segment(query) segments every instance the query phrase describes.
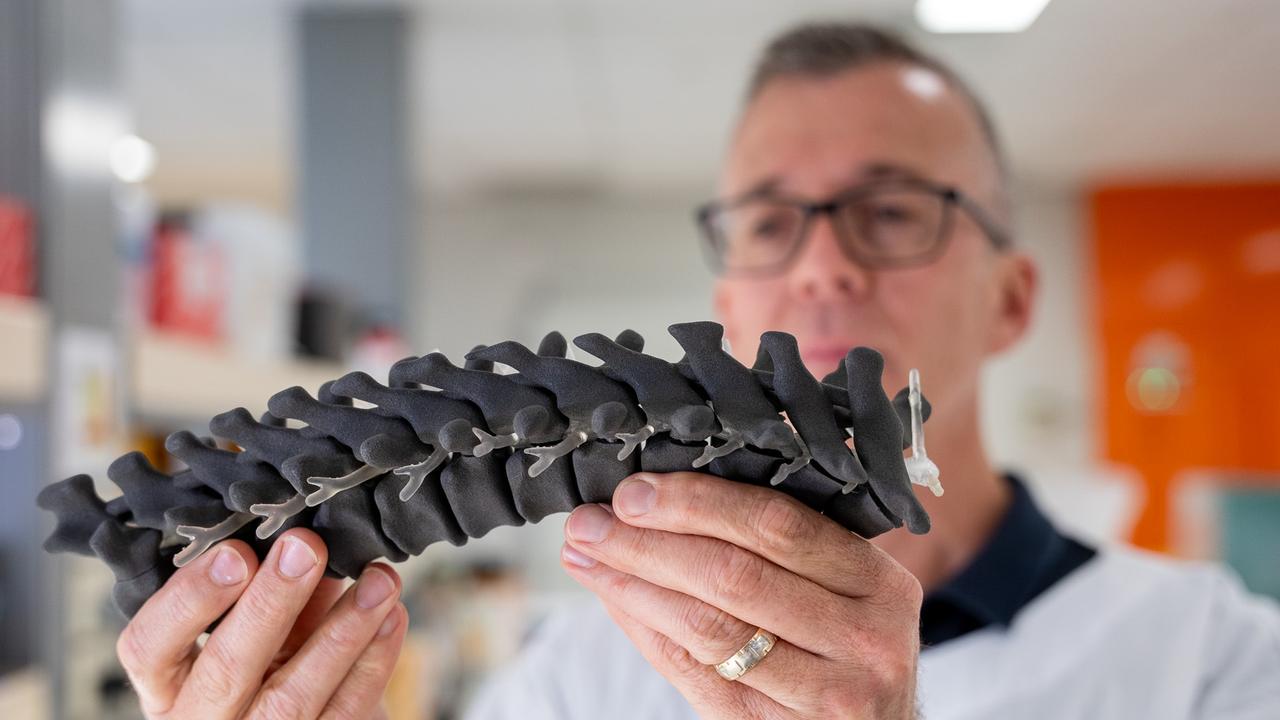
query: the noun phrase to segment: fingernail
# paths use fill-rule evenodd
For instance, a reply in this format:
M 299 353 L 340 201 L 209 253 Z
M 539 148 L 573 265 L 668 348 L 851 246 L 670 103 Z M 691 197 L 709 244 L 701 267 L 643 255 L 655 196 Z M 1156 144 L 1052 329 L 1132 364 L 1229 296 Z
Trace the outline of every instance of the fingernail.
M 579 507 L 572 513 L 568 521 L 567 526 L 570 537 L 581 542 L 597 542 L 603 539 L 613 521 L 613 516 L 605 508 L 598 504 L 588 504 Z
M 242 583 L 247 575 L 247 566 L 242 556 L 230 548 L 223 547 L 218 550 L 209 568 L 209 575 L 216 584 L 224 586 L 234 586 Z
M 633 516 L 642 514 L 650 510 L 654 505 L 656 494 L 654 486 L 641 476 L 625 481 L 618 489 L 614 499 L 614 505 L 624 514 Z
M 308 544 L 294 537 L 288 537 L 285 541 L 286 545 L 279 558 L 279 569 L 282 575 L 291 578 L 298 578 L 310 571 L 318 561 L 318 557 Z
M 377 568 L 372 567 L 365 570 L 357 582 L 355 597 L 356 604 L 363 609 L 370 609 L 376 607 L 388 598 L 395 590 L 394 581 L 383 571 Z
M 580 567 L 587 568 L 593 567 L 597 561 L 566 544 L 562 549 L 562 554 L 565 560 Z
M 397 627 L 400 613 L 398 607 L 391 609 L 383 622 L 377 632 L 377 636 L 384 637 L 390 634 Z

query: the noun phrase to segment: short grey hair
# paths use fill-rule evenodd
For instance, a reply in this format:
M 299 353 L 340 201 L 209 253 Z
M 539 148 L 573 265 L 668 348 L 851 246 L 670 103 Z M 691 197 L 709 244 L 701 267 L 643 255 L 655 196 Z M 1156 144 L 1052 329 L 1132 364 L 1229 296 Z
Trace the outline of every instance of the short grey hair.
M 887 62 L 899 62 L 918 66 L 936 73 L 968 100 L 978 120 L 982 133 L 992 152 L 1002 184 L 1007 182 L 1004 154 L 994 124 L 984 104 L 960 77 L 947 65 L 907 43 L 894 33 L 873 25 L 855 22 L 810 22 L 795 26 L 774 37 L 757 61 L 748 84 L 745 100 L 748 105 L 769 82 L 782 77 L 826 78 L 851 70 Z

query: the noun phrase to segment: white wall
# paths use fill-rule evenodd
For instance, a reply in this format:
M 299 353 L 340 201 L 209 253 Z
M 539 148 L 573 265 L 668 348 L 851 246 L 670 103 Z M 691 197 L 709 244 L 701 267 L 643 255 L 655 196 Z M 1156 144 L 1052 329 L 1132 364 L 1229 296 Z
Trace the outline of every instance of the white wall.
M 1070 189 L 1022 186 L 1015 195 L 1015 225 L 1021 247 L 1036 260 L 1040 271 L 1039 301 L 1028 335 L 1020 344 L 988 364 L 984 373 L 982 426 L 989 455 L 998 466 L 1020 472 L 1050 514 L 1061 526 L 1093 541 L 1125 538 L 1141 498 L 1141 486 L 1133 470 L 1098 462 L 1101 435 L 1095 416 L 1096 340 L 1092 325 L 1092 276 L 1086 213 L 1082 195 Z
M 1086 465 L 1095 454 L 1091 427 L 1092 335 L 1088 325 L 1089 300 L 1084 291 L 1086 274 L 1086 242 L 1080 198 L 1071 190 L 1023 189 L 1015 198 L 1015 228 L 1017 244 L 1038 262 L 1040 285 L 1038 302 L 1028 336 L 1022 342 L 988 364 L 983 380 L 983 428 L 989 452 L 994 460 L 1031 471 Z
M 423 207 L 419 275 L 414 291 L 416 318 L 410 332 L 417 348 L 439 348 L 456 361 L 473 345 L 515 339 L 533 345 L 549 330 L 559 330 L 568 338 L 589 331 L 612 335 L 628 327 L 640 332 L 648 342 L 646 349 L 663 357 L 679 358 L 678 347 L 665 330 L 671 323 L 711 318 L 711 276 L 703 265 L 691 211 L 699 198 L 678 196 L 637 198 L 551 194 L 542 196 L 516 195 L 461 204 L 429 203 Z

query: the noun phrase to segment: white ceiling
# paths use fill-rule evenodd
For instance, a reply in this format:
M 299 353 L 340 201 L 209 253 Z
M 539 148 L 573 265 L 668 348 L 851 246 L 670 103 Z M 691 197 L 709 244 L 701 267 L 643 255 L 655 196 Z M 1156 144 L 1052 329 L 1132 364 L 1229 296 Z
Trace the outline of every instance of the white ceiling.
M 646 0 L 426 0 L 402 3 L 413 18 L 411 72 L 415 169 L 428 191 L 457 194 L 546 186 L 635 192 L 708 191 L 750 62 L 767 37 L 797 19 L 856 16 L 895 27 L 956 66 L 991 106 L 1019 176 L 1039 184 L 1070 185 L 1113 179 L 1280 174 L 1280 3 L 1258 0 L 1054 0 L 1028 32 L 1011 35 L 933 36 L 915 29 L 909 0 Z M 139 132 L 158 145 L 160 164 L 152 185 L 163 198 L 237 194 L 287 202 L 292 186 L 292 18 L 302 0 L 124 0 L 124 80 Z

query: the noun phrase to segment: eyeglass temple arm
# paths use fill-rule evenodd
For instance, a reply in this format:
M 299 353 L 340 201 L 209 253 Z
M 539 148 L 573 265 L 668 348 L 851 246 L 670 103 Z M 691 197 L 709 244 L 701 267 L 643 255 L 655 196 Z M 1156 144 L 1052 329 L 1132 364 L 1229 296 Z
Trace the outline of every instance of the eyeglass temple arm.
M 954 201 L 966 210 L 974 219 L 998 249 L 1006 249 L 1012 246 L 1012 239 L 1009 233 L 997 223 L 987 211 L 966 195 L 952 189 L 950 195 Z

